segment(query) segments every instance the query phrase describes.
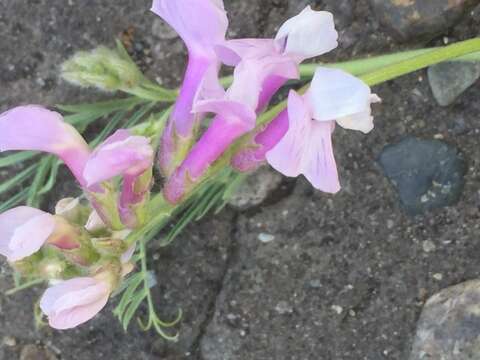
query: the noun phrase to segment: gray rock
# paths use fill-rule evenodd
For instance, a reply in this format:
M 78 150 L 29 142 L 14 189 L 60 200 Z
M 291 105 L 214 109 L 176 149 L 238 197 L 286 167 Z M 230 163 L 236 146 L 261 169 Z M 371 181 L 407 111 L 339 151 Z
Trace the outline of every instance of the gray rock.
M 245 210 L 259 205 L 267 199 L 269 195 L 279 187 L 283 177 L 277 172 L 267 167 L 262 167 L 248 177 L 239 187 L 236 192 L 229 201 L 229 204 L 235 208 L 241 210 Z
M 462 155 L 456 148 L 438 140 L 424 140 L 408 137 L 396 144 L 386 146 L 380 156 L 379 161 L 386 175 L 397 189 L 402 204 L 409 215 L 415 215 L 429 210 L 454 204 L 459 198 L 463 190 L 466 165 Z
M 460 62 L 448 62 L 433 66 L 428 69 L 428 79 L 434 96 L 439 105 L 443 106 L 447 106 L 455 102 L 457 98 L 480 78 L 480 63 Z
M 372 6 L 377 16 L 384 26 L 391 30 L 392 34 L 402 40 L 413 39 L 430 39 L 447 30 L 458 22 L 466 12 L 480 2 L 476 0 L 377 0 L 370 0 Z
M 416 336 L 411 353 L 410 360 L 425 360 L 429 359 L 448 360 L 473 360 L 480 359 L 480 280 L 473 280 L 446 289 L 432 296 L 425 305 L 418 323 Z

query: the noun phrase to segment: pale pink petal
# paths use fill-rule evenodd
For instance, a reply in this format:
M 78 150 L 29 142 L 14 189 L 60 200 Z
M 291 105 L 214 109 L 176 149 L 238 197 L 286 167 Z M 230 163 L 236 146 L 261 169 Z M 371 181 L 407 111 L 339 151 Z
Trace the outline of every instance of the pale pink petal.
M 331 141 L 331 135 L 335 122 L 318 122 L 312 119 L 310 104 L 303 98 L 291 90 L 288 101 L 289 127 L 285 135 L 271 150 L 266 153 L 266 157 L 269 164 L 278 171 L 287 176 L 293 177 L 304 174 L 314 187 L 320 190 L 333 193 L 337 192 L 340 188 L 336 166 Z
M 302 172 L 312 185 L 319 190 L 330 193 L 337 193 L 340 189 L 340 185 L 338 177 L 338 173 L 334 156 L 332 144 L 331 134 L 335 124 L 334 122 L 314 122 L 311 131 L 310 137 L 302 161 Z
M 194 112 L 201 113 L 214 113 L 219 115 L 231 124 L 238 124 L 238 126 L 243 128 L 245 131 L 253 129 L 255 125 L 256 115 L 254 111 L 241 102 L 225 99 L 220 99 L 218 100 L 213 100 L 201 101 L 195 104 Z
M 363 113 L 369 109 L 371 101 L 371 93 L 370 89 L 364 82 L 350 74 L 341 70 L 319 67 L 316 71 L 308 93 L 309 101 L 312 105 L 314 119 L 321 121 L 329 121 L 356 114 Z
M 260 59 L 250 59 L 244 60 L 235 68 L 234 75 L 234 80 L 231 86 L 227 91 L 227 97 L 232 100 L 238 101 L 244 103 L 252 109 L 256 110 L 259 104 L 260 95 L 265 86 L 267 80 L 273 77 L 281 77 L 284 79 L 294 79 L 299 77 L 298 66 L 296 62 L 287 57 L 275 55 L 270 56 L 266 56 Z
M 65 281 L 47 289 L 41 299 L 40 303 L 40 307 L 44 313 L 48 316 L 50 325 L 55 328 L 60 329 L 66 329 L 75 327 L 93 318 L 107 303 L 110 292 L 109 286 L 105 283 L 93 278 L 86 277 L 82 278 L 76 278 Z
M 97 184 L 103 181 L 109 180 L 117 176 L 128 174 L 133 176 L 139 175 L 152 166 L 153 162 L 153 150 L 147 138 L 139 136 L 130 136 L 126 138 L 122 136 L 120 141 L 114 141 L 108 139 L 96 149 L 86 164 L 83 175 L 89 187 Z M 119 137 L 116 133 L 111 137 Z
M 65 330 L 73 328 L 78 326 L 90 320 L 102 310 L 106 305 L 108 301 L 108 296 L 104 296 L 98 300 L 87 305 L 83 306 L 79 306 L 73 309 L 66 310 L 58 314 L 49 317 L 49 325 L 53 328 L 60 330 Z
M 200 83 L 200 84 L 193 100 L 193 105 L 197 102 L 205 100 L 222 98 L 225 96 L 225 92 L 224 88 L 220 83 L 218 76 L 218 64 L 214 63 L 209 67 Z
M 53 232 L 55 228 L 55 221 L 53 216 L 40 210 L 28 207 L 22 206 L 7 211 L 0 215 L 0 253 L 6 257 L 11 262 L 20 260 L 33 254 L 41 248 Z
M 255 58 L 259 59 L 267 55 L 278 54 L 278 52 L 273 39 L 235 39 L 226 41 L 215 46 L 215 51 L 220 60 L 226 65 L 231 66 L 237 66 L 242 59 Z
M 78 132 L 70 125 L 64 122 L 63 117 L 58 113 L 36 105 L 29 105 L 15 108 L 0 115 L 0 151 L 15 150 L 30 150 L 41 151 L 55 154 L 65 162 L 80 183 L 84 186 L 81 174 L 90 152 L 87 144 Z
M 154 0 L 151 10 L 158 15 L 172 27 L 180 36 L 184 41 L 190 51 L 199 55 L 204 55 L 209 57 L 214 56 L 213 47 L 224 40 L 228 24 L 228 20 L 223 6 L 223 2 L 218 0 Z
M 271 150 L 266 153 L 266 159 L 271 166 L 286 176 L 293 177 L 299 176 L 302 172 L 303 158 L 312 125 L 310 110 L 302 97 L 294 91 L 291 91 L 288 99 L 288 109 L 289 127 L 286 133 L 283 137 Z
M 276 37 L 277 44 L 287 53 L 303 59 L 314 57 L 324 54 L 334 49 L 338 46 L 337 40 L 339 35 L 335 29 L 333 17 L 331 13 L 324 11 L 313 11 L 308 5 L 300 14 L 286 21 L 280 28 Z

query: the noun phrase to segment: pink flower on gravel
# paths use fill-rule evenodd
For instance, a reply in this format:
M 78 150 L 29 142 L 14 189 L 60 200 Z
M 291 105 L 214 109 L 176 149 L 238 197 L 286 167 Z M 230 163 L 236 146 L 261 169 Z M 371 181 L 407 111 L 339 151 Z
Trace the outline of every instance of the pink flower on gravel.
M 47 289 L 40 300 L 40 307 L 43 313 L 48 317 L 49 325 L 54 328 L 60 330 L 73 328 L 90 320 L 98 313 L 102 310 L 108 301 L 111 289 L 108 283 L 91 277 L 81 277 L 64 281 Z
M 358 130 L 367 133 L 373 129 L 373 118 L 371 114 L 371 103 L 378 102 L 380 98 L 371 92 L 369 87 L 359 79 L 343 71 L 319 67 L 316 72 L 309 91 L 302 97 L 295 92 L 291 90 L 288 101 L 288 116 L 284 111 L 273 123 L 273 127 L 263 139 L 264 145 L 273 146 L 266 153 L 266 158 L 269 164 L 284 175 L 294 177 L 304 174 L 316 189 L 335 194 L 340 188 L 336 164 L 333 152 L 331 135 L 337 123 L 344 128 Z
M 172 174 L 166 183 L 164 189 L 165 198 L 172 203 L 178 203 L 202 178 L 209 168 L 227 149 L 237 138 L 255 129 L 257 114 L 263 110 L 273 96 L 286 81 L 299 77 L 299 64 L 305 59 L 323 54 L 337 47 L 338 34 L 335 30 L 332 13 L 315 11 L 308 7 L 298 15 L 285 22 L 279 30 L 275 39 L 242 39 L 219 42 L 215 48 L 217 54 L 224 64 L 235 67 L 232 86 L 225 92 L 210 82 L 202 84 L 192 110 L 198 117 L 210 112 L 216 115 L 208 127 L 180 165 Z
M 0 254 L 7 257 L 8 261 L 12 262 L 20 260 L 33 254 L 39 250 L 47 241 L 54 232 L 55 228 L 55 218 L 50 214 L 34 208 L 23 206 L 12 209 L 0 214 Z

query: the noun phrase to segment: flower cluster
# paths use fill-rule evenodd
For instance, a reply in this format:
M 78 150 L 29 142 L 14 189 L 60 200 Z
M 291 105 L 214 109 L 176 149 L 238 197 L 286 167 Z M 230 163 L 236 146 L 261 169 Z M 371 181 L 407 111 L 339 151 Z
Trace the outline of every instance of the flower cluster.
M 133 135 L 128 130 L 118 130 L 92 152 L 80 134 L 57 113 L 38 106 L 31 105 L 18 107 L 0 115 L 0 150 L 33 150 L 51 153 L 59 157 L 68 166 L 89 199 L 89 205 L 80 199 L 66 198 L 58 202 L 53 215 L 34 208 L 23 206 L 12 209 L 0 215 L 0 251 L 18 272 L 27 277 L 33 275 L 49 281 L 54 285 L 46 291 L 40 302 L 41 309 L 48 317 L 51 326 L 60 329 L 71 328 L 88 320 L 101 310 L 106 303 L 111 292 L 118 286 L 122 277 L 132 269 L 129 259 L 133 253 L 134 247 L 128 248 L 124 240 L 131 230 L 142 226 L 145 220 L 145 211 L 150 192 L 154 152 L 147 138 Z
M 340 189 L 332 147 L 331 135 L 337 122 L 341 127 L 369 132 L 373 127 L 370 104 L 379 100 L 362 81 L 342 71 L 319 67 L 309 90 L 302 98 L 293 91 L 289 97 L 288 110 L 284 111 L 265 128 L 257 127 L 257 118 L 265 109 L 276 92 L 289 80 L 299 78 L 299 66 L 302 61 L 327 53 L 337 47 L 337 34 L 331 13 L 313 10 L 309 7 L 283 24 L 274 39 L 225 39 L 228 22 L 222 1 L 181 1 L 155 0 L 152 10 L 172 26 L 184 40 L 189 52 L 188 66 L 179 96 L 162 139 L 159 157 L 160 168 L 167 179 L 164 189 L 165 198 L 172 203 L 181 202 L 207 175 L 213 164 L 227 156 L 231 166 L 238 171 L 251 171 L 266 161 L 284 175 L 293 176 L 304 174 L 317 189 L 334 193 Z M 218 75 L 221 64 L 234 67 L 233 84 L 226 90 L 220 85 Z M 230 154 L 225 152 L 246 135 L 249 139 Z M 207 129 L 202 127 L 206 113 L 214 115 Z
M 340 188 L 331 140 L 335 125 L 368 133 L 373 127 L 371 104 L 380 100 L 362 81 L 343 71 L 322 67 L 318 68 L 309 89 L 303 95 L 291 90 L 288 99 L 288 108 L 267 124 L 259 124 L 258 119 L 280 88 L 290 80 L 299 78 L 299 66 L 304 60 L 322 55 L 336 48 L 338 35 L 335 29 L 332 14 L 308 8 L 282 25 L 274 39 L 226 39 L 228 21 L 222 0 L 154 0 L 152 10 L 175 29 L 185 43 L 189 54 L 187 70 L 177 99 L 161 137 L 158 155 L 158 164 L 164 179 L 163 196 L 172 206 L 186 200 L 196 187 L 222 167 L 229 166 L 240 172 L 250 171 L 267 162 L 277 170 L 287 176 L 305 175 L 315 188 L 335 194 Z M 31 150 L 51 153 L 60 158 L 72 172 L 83 190 L 86 199 L 63 199 L 58 204 L 53 215 L 34 208 L 22 206 L 0 214 L 0 251 L 19 273 L 43 278 L 53 284 L 42 297 L 40 307 L 48 317 L 51 326 L 60 329 L 71 328 L 89 320 L 104 307 L 109 297 L 133 266 L 128 262 L 135 249 L 125 240 L 132 229 L 141 229 L 147 221 L 154 157 L 154 151 L 148 138 L 133 134 L 127 130 L 119 130 L 92 151 L 78 132 L 57 113 L 38 106 L 31 105 L 18 107 L 0 115 L 0 151 Z M 138 89 L 138 81 L 147 81 L 127 62 L 109 61 L 110 53 L 103 48 L 92 54 L 84 54 L 63 66 L 70 80 L 86 85 L 100 82 L 102 88 Z M 221 85 L 218 75 L 222 65 L 233 67 L 233 81 L 227 90 Z M 103 68 L 119 67 L 105 78 Z M 95 68 L 95 76 L 84 75 L 85 68 Z

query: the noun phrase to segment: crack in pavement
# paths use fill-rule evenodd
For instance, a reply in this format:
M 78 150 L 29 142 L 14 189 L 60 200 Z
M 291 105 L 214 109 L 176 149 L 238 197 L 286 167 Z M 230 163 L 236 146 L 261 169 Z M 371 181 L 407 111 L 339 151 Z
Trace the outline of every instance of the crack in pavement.
M 206 334 L 207 330 L 215 315 L 217 302 L 223 290 L 225 284 L 227 280 L 230 269 L 234 266 L 237 260 L 238 256 L 239 245 L 237 237 L 238 222 L 240 214 L 240 211 L 235 211 L 232 219 L 231 220 L 232 227 L 230 233 L 230 243 L 227 249 L 227 254 L 225 263 L 222 274 L 214 290 L 214 295 L 208 306 L 204 321 L 200 324 L 198 334 L 193 342 L 189 352 L 194 355 L 194 358 L 198 360 L 203 360 L 201 353 L 201 342 Z

